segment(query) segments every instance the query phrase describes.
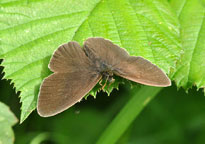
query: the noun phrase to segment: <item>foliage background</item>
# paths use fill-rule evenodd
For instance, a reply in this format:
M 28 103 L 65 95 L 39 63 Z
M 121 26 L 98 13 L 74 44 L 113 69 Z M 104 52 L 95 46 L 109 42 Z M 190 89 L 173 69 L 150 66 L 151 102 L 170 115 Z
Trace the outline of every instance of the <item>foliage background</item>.
M 11 111 L 20 119 L 21 125 L 17 124 L 14 128 L 16 139 L 15 143 L 39 143 L 42 141 L 49 143 L 66 143 L 70 142 L 81 143 L 113 143 L 117 141 L 122 143 L 201 143 L 205 140 L 202 136 L 204 133 L 204 117 L 203 113 L 204 109 L 203 103 L 204 99 L 201 88 L 205 88 L 205 43 L 204 39 L 205 35 L 205 9 L 203 0 L 184 0 L 180 1 L 174 0 L 167 1 L 159 0 L 138 0 L 134 1 L 128 0 L 97 0 L 75 1 L 71 0 L 67 1 L 55 1 L 43 0 L 35 1 L 23 0 L 17 1 L 3 0 L 1 3 L 0 15 L 1 21 L 0 26 L 0 36 L 1 40 L 0 51 L 0 58 L 4 59 L 1 69 L 1 77 L 12 80 L 9 81 L 1 80 L 0 95 L 1 106 L 0 117 L 1 130 L 0 133 L 0 142 L 7 143 L 12 143 L 14 137 L 11 128 L 17 121 Z M 119 91 L 114 90 L 108 98 L 106 93 L 101 92 L 97 94 L 97 100 L 89 96 L 87 101 L 83 101 L 60 115 L 50 118 L 42 119 L 35 112 L 31 113 L 35 109 L 39 86 L 43 78 L 50 74 L 47 65 L 51 55 L 58 45 L 71 40 L 75 40 L 82 43 L 87 37 L 98 36 L 110 39 L 115 43 L 127 49 L 131 55 L 142 56 L 148 59 L 163 69 L 176 84 L 168 88 L 164 88 L 135 121 L 133 121 L 138 114 L 161 89 L 141 86 L 135 87 L 132 90 L 123 79 L 118 79 L 112 88 L 117 87 L 119 83 L 125 82 L 125 86 L 121 85 Z M 89 93 L 96 97 L 98 86 Z M 187 90 L 191 88 L 188 95 L 183 90 L 177 91 L 181 86 Z M 12 87 L 21 92 L 16 94 Z M 6 104 L 12 109 L 10 111 L 5 104 Z M 22 103 L 20 112 L 20 107 L 19 100 Z M 105 91 L 109 94 L 111 89 Z M 19 93 L 20 95 L 20 100 L 18 98 Z M 193 85 L 197 87 L 192 88 Z

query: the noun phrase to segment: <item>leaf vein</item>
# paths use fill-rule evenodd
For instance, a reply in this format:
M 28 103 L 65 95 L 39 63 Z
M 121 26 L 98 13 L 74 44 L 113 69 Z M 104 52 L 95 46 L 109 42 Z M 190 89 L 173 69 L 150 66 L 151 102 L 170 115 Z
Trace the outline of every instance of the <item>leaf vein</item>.
M 73 39 L 74 38 L 76 33 L 80 28 L 86 21 L 87 20 L 88 21 L 88 18 L 99 4 L 101 3 L 101 0 L 98 1 L 100 2 L 96 3 L 96 4 L 93 8 L 89 13 L 87 17 L 85 19 L 79 26 L 75 31 L 71 39 L 72 41 Z M 88 23 L 88 24 L 89 24 L 90 23 Z M 92 33 L 92 30 L 91 31 Z
M 41 18 L 30 21 L 20 24 L 10 27 L 6 28 L 7 29 L 2 29 L 1 32 L 2 33 L 5 31 L 6 32 L 11 29 L 14 29 L 17 28 L 15 29 L 22 28 L 24 25 L 27 26 L 30 24 L 39 22 L 40 24 L 42 21 L 46 21 L 55 20 L 56 22 L 56 18 L 57 18 L 61 19 L 62 17 L 62 19 L 67 18 L 68 18 L 68 16 L 75 14 L 79 14 L 87 11 L 78 11 L 76 12 L 65 14 L 58 15 L 54 16 Z
M 36 43 L 36 42 L 45 38 L 48 38 L 63 31 L 64 31 L 77 27 L 75 26 L 71 27 L 70 27 L 62 29 L 58 31 L 53 32 L 39 37 L 33 40 L 29 41 L 28 42 L 23 44 L 20 46 L 13 49 L 9 51 L 8 51 L 4 54 L 2 55 L 8 55 L 13 53 L 17 51 L 19 50 L 17 49 L 21 49 L 23 46 L 30 45 L 32 43 Z M 32 49 L 32 47 L 27 47 L 27 49 Z
M 150 41 L 149 37 L 146 31 L 145 30 L 145 28 L 143 24 L 136 13 L 135 14 L 135 15 L 138 20 L 141 24 L 143 31 L 144 32 L 145 32 L 146 38 L 148 41 L 149 43 Z M 156 60 L 154 59 L 156 59 L 153 51 L 153 47 L 152 46 L 148 44 L 148 47 L 150 47 L 152 54 L 153 59 L 155 64 L 156 64 Z M 135 12 L 135 11 L 131 3 L 130 4 L 130 0 L 128 1 L 130 6 L 134 12 Z
M 202 29 L 202 27 L 204 22 L 204 18 L 203 16 L 202 20 L 199 30 L 197 33 L 197 36 L 194 43 L 195 43 L 193 48 L 194 48 L 192 53 L 191 56 L 189 63 L 189 65 L 188 70 L 189 68 L 188 72 L 187 76 L 188 74 L 188 78 L 187 82 L 189 82 L 190 78 L 191 64 L 191 63 L 193 59 L 193 55 L 195 54 L 196 50 L 196 45 L 197 45 L 200 32 Z M 205 17 L 205 12 L 204 15 Z

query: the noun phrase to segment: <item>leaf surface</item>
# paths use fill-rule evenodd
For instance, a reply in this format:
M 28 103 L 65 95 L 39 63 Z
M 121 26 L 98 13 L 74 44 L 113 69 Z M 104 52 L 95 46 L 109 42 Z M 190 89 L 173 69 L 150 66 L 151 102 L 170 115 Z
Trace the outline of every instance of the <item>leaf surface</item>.
M 174 69 L 176 61 L 180 58 L 181 48 L 179 28 L 179 23 L 175 14 L 172 10 L 167 2 L 162 0 L 147 0 L 143 1 L 139 0 L 74 0 L 65 1 L 63 0 L 53 1 L 48 0 L 26 1 L 10 1 L 4 0 L 1 4 L 0 18 L 1 16 L 0 31 L 1 44 L 0 49 L 0 58 L 4 59 L 3 64 L 6 79 L 11 79 L 18 91 L 22 91 L 20 95 L 22 104 L 21 122 L 26 119 L 31 112 L 35 109 L 40 85 L 43 79 L 51 73 L 48 68 L 49 60 L 55 49 L 62 44 L 73 40 L 78 42 L 82 45 L 85 40 L 89 37 L 103 37 L 124 48 L 132 55 L 144 57 L 163 69 L 166 73 L 170 74 L 170 69 Z M 118 79 L 107 92 L 111 92 L 112 88 L 116 87 L 124 80 Z M 99 90 L 98 86 L 89 93 L 96 96 L 96 91 Z
M 204 88 L 205 86 L 205 7 L 202 2 L 203 1 L 197 0 L 184 0 L 180 1 L 176 0 L 172 0 L 171 3 L 172 6 L 175 10 L 180 21 L 181 26 L 180 29 L 181 33 L 182 47 L 184 51 L 182 58 L 177 64 L 177 68 L 172 75 L 172 79 L 175 80 L 178 87 L 182 87 L 186 89 L 191 88 L 194 84 L 198 89 L 200 88 Z

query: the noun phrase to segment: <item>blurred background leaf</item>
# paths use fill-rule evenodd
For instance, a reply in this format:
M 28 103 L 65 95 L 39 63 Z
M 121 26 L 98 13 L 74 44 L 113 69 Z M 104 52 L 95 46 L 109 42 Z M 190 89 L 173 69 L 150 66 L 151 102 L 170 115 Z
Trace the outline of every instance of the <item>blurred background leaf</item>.
M 130 89 L 127 95 L 131 95 L 132 96 L 126 104 L 120 111 L 118 114 L 112 121 L 102 134 L 97 142 L 97 144 L 101 144 L 106 143 L 113 144 L 117 142 L 118 140 L 131 124 L 139 114 L 146 105 L 163 89 L 161 88 L 159 88 L 147 86 L 144 86 L 140 88 L 139 87 L 137 88 Z
M 12 144 L 14 141 L 14 135 L 13 131 L 11 127 L 15 124 L 16 124 L 18 120 L 17 119 L 13 113 L 12 113 L 8 107 L 8 106 L 1 102 L 0 103 L 0 144 Z
M 157 0 L 153 1 L 149 0 L 144 1 L 114 0 L 77 0 L 79 1 L 72 0 L 66 1 L 62 0 L 56 1 L 45 0 L 33 1 L 28 1 L 22 0 L 9 2 L 3 1 L 1 5 L 1 13 L 2 21 L 0 24 L 1 31 L 0 35 L 2 42 L 0 49 L 0 55 L 4 60 L 2 64 L 5 74 L 4 78 L 9 79 L 13 82 L 18 92 L 21 91 L 20 97 L 22 102 L 20 123 L 21 122 L 26 119 L 29 114 L 36 108 L 36 102 L 40 84 L 44 78 L 50 74 L 48 67 L 48 63 L 52 53 L 61 44 L 72 40 L 76 40 L 82 44 L 84 40 L 90 37 L 103 37 L 111 40 L 120 46 L 126 48 L 131 55 L 142 56 L 156 64 L 166 72 L 169 73 L 170 68 L 174 68 L 176 60 L 180 57 L 181 47 L 179 37 L 179 24 L 177 18 L 170 8 L 166 1 Z
M 163 143 L 170 144 L 203 144 L 205 140 L 204 133 L 205 135 L 205 104 L 204 106 L 205 99 L 202 90 L 196 92 L 196 88 L 192 88 L 189 92 L 189 94 L 185 93 L 183 89 L 178 90 L 177 92 L 175 84 L 171 87 L 163 89 L 155 99 L 151 101 L 149 105 L 145 107 L 143 111 L 134 122 L 127 131 L 121 138 L 117 143 L 132 144 L 165 144 Z

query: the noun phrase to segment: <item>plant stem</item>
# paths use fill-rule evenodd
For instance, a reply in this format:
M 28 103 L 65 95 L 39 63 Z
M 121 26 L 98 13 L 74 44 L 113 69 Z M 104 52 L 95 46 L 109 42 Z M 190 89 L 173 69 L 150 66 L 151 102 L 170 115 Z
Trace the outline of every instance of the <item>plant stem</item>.
M 110 124 L 105 130 L 100 137 L 97 142 L 97 144 L 113 144 L 117 142 L 117 141 L 132 123 L 142 110 L 149 102 L 149 101 L 155 97 L 162 88 L 156 87 L 144 86 L 139 89 L 140 88 L 134 88 L 130 90 L 129 94 L 133 96 L 126 104 L 121 110 L 118 114 Z

